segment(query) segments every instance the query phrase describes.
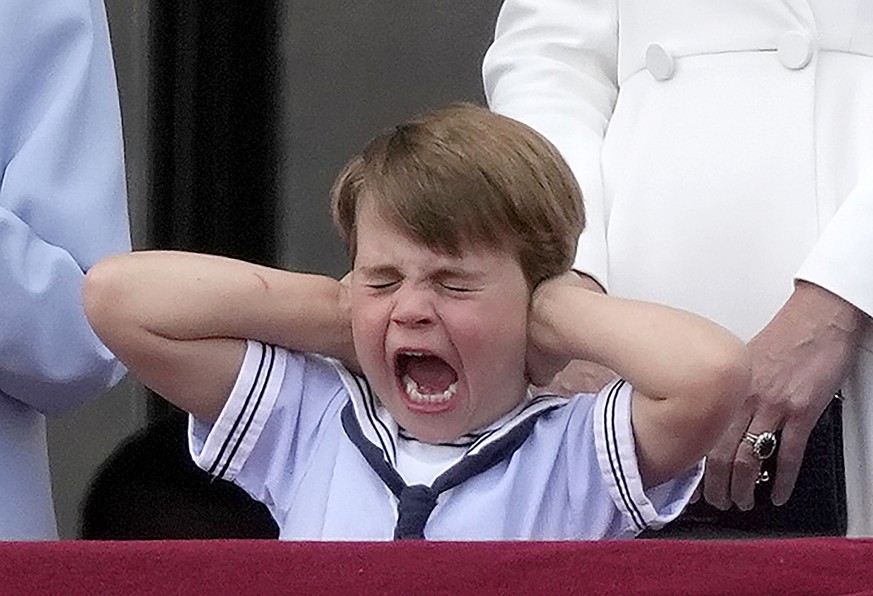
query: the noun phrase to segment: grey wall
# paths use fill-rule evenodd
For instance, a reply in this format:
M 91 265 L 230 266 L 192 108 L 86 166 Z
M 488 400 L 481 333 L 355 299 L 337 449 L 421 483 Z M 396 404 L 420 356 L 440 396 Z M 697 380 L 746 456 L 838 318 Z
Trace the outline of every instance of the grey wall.
M 54 497 L 61 538 L 76 538 L 79 523 L 79 508 L 90 481 L 99 466 L 121 441 L 143 425 L 146 419 L 146 405 L 141 386 L 128 377 L 117 387 L 101 398 L 85 405 L 66 417 L 55 418 L 48 420 L 48 438 Z M 128 179 L 128 199 L 134 246 L 142 246 L 145 241 L 147 210 L 147 149 L 146 122 L 148 105 L 147 98 L 147 0 L 106 0 L 122 106 Z
M 483 103 L 480 73 L 481 58 L 490 43 L 500 0 L 362 0 L 350 1 L 294 0 L 287 2 L 284 18 L 284 70 L 285 149 L 282 169 L 286 198 L 278 231 L 283 264 L 292 268 L 340 275 L 346 266 L 342 248 L 330 224 L 328 213 L 328 192 L 340 167 L 376 133 L 426 109 L 460 99 Z

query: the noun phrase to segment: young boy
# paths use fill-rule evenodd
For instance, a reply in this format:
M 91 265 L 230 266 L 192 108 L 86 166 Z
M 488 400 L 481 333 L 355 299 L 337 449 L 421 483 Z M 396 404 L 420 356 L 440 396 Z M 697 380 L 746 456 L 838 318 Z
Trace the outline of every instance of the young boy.
M 569 269 L 583 222 L 580 193 L 566 165 L 550 145 L 526 126 L 479 108 L 461 104 L 415 120 L 378 137 L 346 166 L 333 191 L 334 216 L 353 262 L 353 272 L 342 282 L 320 276 L 286 272 L 212 256 L 176 253 L 138 253 L 107 259 L 88 272 L 85 289 L 86 312 L 99 335 L 148 386 L 193 415 L 189 439 L 194 460 L 215 476 L 232 480 L 269 506 L 285 539 L 381 540 L 424 537 L 443 540 L 582 539 L 629 537 L 670 520 L 683 508 L 700 475 L 700 462 L 748 388 L 748 361 L 743 344 L 718 326 L 681 311 L 608 297 L 580 287 Z M 531 398 L 527 385 L 545 382 L 573 358 L 600 362 L 622 376 L 596 396 Z

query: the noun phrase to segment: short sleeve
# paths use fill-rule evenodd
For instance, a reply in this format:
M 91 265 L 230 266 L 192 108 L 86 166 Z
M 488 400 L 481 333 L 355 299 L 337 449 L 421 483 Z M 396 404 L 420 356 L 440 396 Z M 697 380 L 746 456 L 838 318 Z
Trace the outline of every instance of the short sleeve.
M 267 419 L 274 408 L 283 384 L 285 370 L 290 354 L 284 350 L 249 340 L 244 359 L 229 398 L 215 423 L 210 425 L 193 417 L 190 418 L 189 447 L 195 463 L 214 477 L 230 480 L 234 480 L 251 453 L 266 424 Z M 289 370 L 294 368 L 293 358 Z
M 632 386 L 626 381 L 619 379 L 603 389 L 596 399 L 593 410 L 594 435 L 598 464 L 604 484 L 615 506 L 623 518 L 621 525 L 622 531 L 634 536 L 647 528 L 658 529 L 679 515 L 689 500 L 703 473 L 703 461 L 680 475 L 656 487 L 644 489 L 637 461 L 631 415 Z
M 213 426 L 191 416 L 189 423 L 189 445 L 191 456 L 197 465 L 215 477 L 233 481 L 256 499 L 266 504 L 278 520 L 283 512 L 276 510 L 292 502 L 299 483 L 305 474 L 324 435 L 338 423 L 340 409 L 348 398 L 332 362 L 318 356 L 293 352 L 249 340 L 244 360 L 230 396 Z

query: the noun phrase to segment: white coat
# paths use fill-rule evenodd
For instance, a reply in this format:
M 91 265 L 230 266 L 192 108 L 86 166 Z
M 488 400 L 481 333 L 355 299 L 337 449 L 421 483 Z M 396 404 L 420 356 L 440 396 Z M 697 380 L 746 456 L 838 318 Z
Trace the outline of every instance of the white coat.
M 709 317 L 748 340 L 770 320 L 792 292 L 794 279 L 803 279 L 828 289 L 869 315 L 873 314 L 873 0 L 507 0 L 501 10 L 495 40 L 484 61 L 485 90 L 492 108 L 531 125 L 558 146 L 578 178 L 587 205 L 588 227 L 581 239 L 576 267 L 593 275 L 615 295 L 661 302 Z M 844 384 L 844 428 L 850 535 L 873 535 L 873 333 L 866 334 L 856 368 Z

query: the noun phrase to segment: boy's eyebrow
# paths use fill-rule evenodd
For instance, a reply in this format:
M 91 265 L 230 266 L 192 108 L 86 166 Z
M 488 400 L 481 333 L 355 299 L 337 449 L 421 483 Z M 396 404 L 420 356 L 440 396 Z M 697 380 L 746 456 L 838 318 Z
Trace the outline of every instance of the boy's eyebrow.
M 456 267 L 444 266 L 436 269 L 428 273 L 428 277 L 436 280 L 453 279 L 468 281 L 474 281 L 479 280 L 485 277 L 485 272 L 477 270 L 473 270 Z M 400 271 L 396 267 L 389 265 L 377 265 L 373 266 L 362 266 L 358 270 L 362 275 L 374 278 L 391 277 L 400 276 Z
M 386 277 L 391 277 L 399 275 L 399 271 L 396 267 L 388 265 L 377 265 L 375 266 L 363 266 L 358 268 L 358 272 L 368 277 L 373 277 L 377 278 Z
M 437 269 L 430 274 L 430 277 L 438 280 L 449 279 L 456 279 L 466 281 L 474 281 L 482 279 L 485 275 L 485 272 L 473 269 L 466 269 L 448 266 L 450 267 L 441 267 Z

